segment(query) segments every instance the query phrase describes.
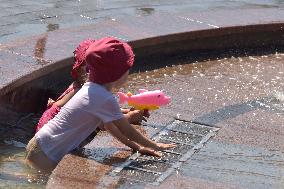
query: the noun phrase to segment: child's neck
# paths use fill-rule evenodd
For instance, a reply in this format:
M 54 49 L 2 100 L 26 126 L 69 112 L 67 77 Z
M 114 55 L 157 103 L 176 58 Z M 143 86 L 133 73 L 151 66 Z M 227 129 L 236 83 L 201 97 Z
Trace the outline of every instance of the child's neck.
M 108 83 L 101 85 L 104 86 L 107 90 L 111 92 L 113 88 L 113 84 L 111 83 Z
M 114 84 L 112 83 L 108 83 L 104 84 L 99 84 L 102 86 L 107 90 L 111 92 L 112 92 Z M 86 82 L 91 82 L 93 81 L 90 81 L 88 78 Z

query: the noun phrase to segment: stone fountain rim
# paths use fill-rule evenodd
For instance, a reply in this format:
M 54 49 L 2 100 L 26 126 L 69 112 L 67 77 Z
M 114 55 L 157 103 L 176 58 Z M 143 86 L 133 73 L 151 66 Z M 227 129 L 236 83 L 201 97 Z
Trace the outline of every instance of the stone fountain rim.
M 213 37 L 229 35 L 238 34 L 244 35 L 248 34 L 252 32 L 271 32 L 279 29 L 284 31 L 284 21 L 282 22 L 274 22 L 257 24 L 241 25 L 224 27 L 216 28 L 202 29 L 191 31 L 171 33 L 169 34 L 152 36 L 126 41 L 135 49 L 145 49 L 150 46 L 154 47 L 159 45 L 172 43 L 179 42 L 183 40 L 197 39 L 201 39 L 207 37 Z M 73 57 L 67 56 L 66 57 L 52 62 L 38 69 L 33 70 L 26 74 L 12 80 L 8 83 L 0 87 L 0 95 L 4 95 L 29 82 L 33 80 L 37 79 L 50 73 L 58 69 L 65 68 L 70 65 L 69 60 Z M 59 32 L 59 30 L 55 32 Z M 0 51 L 4 49 L 0 49 Z

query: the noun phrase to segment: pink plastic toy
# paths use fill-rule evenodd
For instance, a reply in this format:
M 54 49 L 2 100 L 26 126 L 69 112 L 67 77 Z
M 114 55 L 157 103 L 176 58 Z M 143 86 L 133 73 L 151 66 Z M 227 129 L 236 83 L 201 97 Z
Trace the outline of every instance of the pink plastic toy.
M 128 105 L 134 107 L 135 109 L 142 110 L 154 110 L 159 109 L 160 105 L 161 106 L 167 105 L 170 101 L 171 98 L 165 95 L 162 91 L 158 90 L 153 91 L 149 91 L 145 89 L 139 89 L 139 94 L 135 95 L 133 95 L 130 93 L 125 94 L 121 92 L 119 92 L 117 93 L 119 97 L 119 103 L 121 104 L 128 103 Z

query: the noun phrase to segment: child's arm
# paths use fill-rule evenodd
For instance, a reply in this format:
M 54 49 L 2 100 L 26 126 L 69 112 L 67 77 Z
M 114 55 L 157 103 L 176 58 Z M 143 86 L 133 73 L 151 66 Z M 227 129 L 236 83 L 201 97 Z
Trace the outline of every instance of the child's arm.
M 72 90 L 68 93 L 61 99 L 53 103 L 59 107 L 63 107 L 76 93 L 78 90 L 74 89 Z
M 121 119 L 113 121 L 113 122 L 117 127 L 123 135 L 124 135 L 128 138 L 143 146 L 155 149 L 156 150 L 162 150 L 176 146 L 174 145 L 176 144 L 171 144 L 157 143 L 149 139 L 143 135 L 132 126 L 129 123 L 125 118 L 121 118 Z
M 116 126 L 111 122 L 105 124 L 104 128 L 109 132 L 121 142 L 126 145 L 133 149 L 133 150 L 138 151 L 143 154 L 147 154 L 157 156 L 161 156 L 161 154 L 152 149 L 143 147 L 124 136 Z

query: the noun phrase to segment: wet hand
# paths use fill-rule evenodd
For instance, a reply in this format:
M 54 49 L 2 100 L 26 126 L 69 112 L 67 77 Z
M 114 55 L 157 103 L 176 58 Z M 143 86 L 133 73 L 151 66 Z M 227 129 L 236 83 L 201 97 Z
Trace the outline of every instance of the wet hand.
M 159 152 L 158 152 L 151 148 L 145 147 L 141 147 L 139 150 L 140 153 L 142 154 L 154 156 L 160 157 L 163 155 Z
M 167 144 L 165 143 L 158 143 L 157 142 L 156 147 L 155 149 L 160 151 L 163 150 L 171 148 L 176 147 L 176 144 L 174 143 Z
M 147 121 L 145 117 L 144 116 L 144 111 L 142 110 L 130 110 L 127 114 L 128 119 L 129 123 L 134 124 L 140 124 L 143 120 L 146 121 Z

